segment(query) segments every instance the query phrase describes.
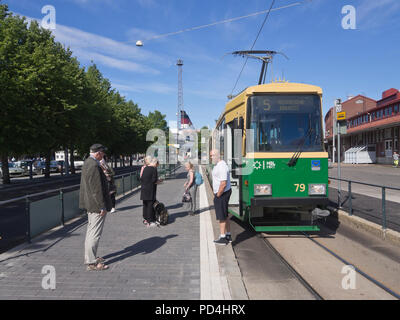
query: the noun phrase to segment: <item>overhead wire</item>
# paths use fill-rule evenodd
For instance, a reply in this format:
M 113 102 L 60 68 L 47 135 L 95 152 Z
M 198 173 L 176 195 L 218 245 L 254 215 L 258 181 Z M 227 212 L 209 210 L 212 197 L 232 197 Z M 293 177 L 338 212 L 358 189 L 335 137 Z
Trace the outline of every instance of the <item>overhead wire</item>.
M 249 51 L 253 50 L 254 47 L 268 18 L 273 6 L 275 2 L 275 0 L 272 0 L 269 10 L 268 10 L 263 22 L 253 43 Z M 231 92 L 230 96 L 232 96 L 235 89 L 241 76 L 246 65 L 249 57 L 247 55 L 246 58 L 241 70 L 238 76 L 234 86 Z
M 274 11 L 280 10 L 299 5 L 300 5 L 305 1 L 297 1 L 299 2 L 292 3 L 281 7 L 275 8 L 271 10 L 265 10 L 256 12 L 246 15 L 238 17 L 231 18 L 203 25 L 187 28 L 178 31 L 157 35 L 146 38 L 142 39 L 139 40 L 146 41 L 151 40 L 178 34 L 182 33 L 201 29 L 213 26 L 220 24 L 227 23 L 243 19 L 262 14 L 267 12 Z M 129 43 L 134 42 L 137 40 L 133 41 L 126 41 L 121 43 Z

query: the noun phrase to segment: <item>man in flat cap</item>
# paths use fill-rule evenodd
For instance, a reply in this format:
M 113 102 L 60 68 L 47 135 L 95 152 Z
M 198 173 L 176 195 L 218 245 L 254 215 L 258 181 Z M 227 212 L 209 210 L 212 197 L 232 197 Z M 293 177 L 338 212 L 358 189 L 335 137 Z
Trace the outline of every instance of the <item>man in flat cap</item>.
M 104 154 L 107 149 L 101 144 L 95 144 L 90 147 L 90 156 L 85 161 L 83 166 L 81 176 L 80 193 L 79 208 L 86 209 L 88 216 L 88 223 L 85 244 L 85 263 L 87 266 L 87 270 L 105 270 L 109 268 L 104 262 L 103 258 L 97 257 L 97 250 L 104 224 L 106 213 L 111 210 L 111 200 L 108 188 L 108 184 L 105 176 L 100 166 L 100 162 L 103 158 Z

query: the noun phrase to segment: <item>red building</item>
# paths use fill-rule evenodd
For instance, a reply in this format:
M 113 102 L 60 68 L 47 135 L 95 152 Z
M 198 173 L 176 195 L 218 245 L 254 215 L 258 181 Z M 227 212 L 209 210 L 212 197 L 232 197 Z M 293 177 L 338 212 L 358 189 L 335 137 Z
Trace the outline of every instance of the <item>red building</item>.
M 342 111 L 346 111 L 347 131 L 346 135 L 341 135 L 341 152 L 343 161 L 345 151 L 352 147 L 361 146 L 367 146 L 369 151 L 375 152 L 377 163 L 392 163 L 392 156 L 394 151 L 399 152 L 399 146 L 398 142 L 400 125 L 400 91 L 392 88 L 382 93 L 382 99 L 376 101 L 370 98 L 360 95 L 352 98 L 342 103 Z M 325 126 L 326 138 L 328 145 L 328 151 L 332 156 L 332 114 L 335 110 L 333 106 L 328 112 L 325 117 Z

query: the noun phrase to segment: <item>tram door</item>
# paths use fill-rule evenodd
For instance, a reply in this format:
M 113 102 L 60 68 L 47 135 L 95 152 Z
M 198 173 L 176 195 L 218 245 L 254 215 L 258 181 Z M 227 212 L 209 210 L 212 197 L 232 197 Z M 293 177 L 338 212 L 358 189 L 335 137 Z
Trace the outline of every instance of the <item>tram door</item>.
M 241 159 L 241 148 L 242 136 L 239 137 L 237 132 L 235 137 L 235 129 L 239 129 L 238 127 L 237 118 L 231 122 L 226 124 L 226 134 L 225 153 L 226 155 L 225 159 L 230 171 L 230 176 L 231 188 L 232 192 L 229 203 L 229 209 L 236 213 L 236 214 L 240 216 L 242 215 L 242 211 L 240 208 L 240 198 L 241 200 L 240 191 L 241 180 L 236 170 L 238 166 L 237 167 L 238 155 Z

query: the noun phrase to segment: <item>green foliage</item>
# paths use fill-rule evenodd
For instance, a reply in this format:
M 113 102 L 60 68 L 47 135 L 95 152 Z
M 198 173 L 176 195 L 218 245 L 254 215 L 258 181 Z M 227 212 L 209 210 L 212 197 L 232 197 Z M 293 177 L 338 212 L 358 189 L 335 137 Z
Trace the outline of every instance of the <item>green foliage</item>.
M 165 116 L 158 111 L 150 112 L 148 116 L 143 115 L 138 105 L 122 96 L 111 87 L 110 81 L 103 76 L 95 64 L 86 69 L 80 66 L 79 61 L 72 56 L 72 52 L 56 41 L 50 31 L 42 28 L 34 21 L 28 26 L 24 18 L 12 14 L 0 1 L 0 155 L 44 154 L 65 148 L 76 149 L 82 155 L 88 152 L 90 145 L 100 142 L 108 147 L 109 155 L 130 155 L 136 153 L 144 153 L 149 144 L 145 140 L 147 131 L 152 128 L 159 128 L 167 132 L 168 128 Z

